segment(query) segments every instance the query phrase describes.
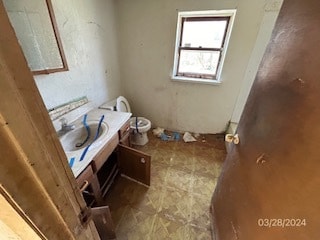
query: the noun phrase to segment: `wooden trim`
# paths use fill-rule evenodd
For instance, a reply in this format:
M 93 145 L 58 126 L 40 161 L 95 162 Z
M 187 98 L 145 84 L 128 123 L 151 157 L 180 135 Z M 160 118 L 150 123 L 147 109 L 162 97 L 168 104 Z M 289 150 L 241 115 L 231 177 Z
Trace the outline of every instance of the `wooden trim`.
M 63 67 L 61 68 L 46 69 L 42 70 L 33 71 L 31 72 L 35 75 L 45 74 L 48 74 L 56 72 L 67 71 L 69 70 L 65 54 L 63 48 L 62 43 L 58 29 L 58 28 L 55 16 L 54 11 L 51 0 L 46 0 L 46 2 L 50 19 L 52 24 L 52 26 L 57 43 Z
M 9 20 L 2 2 L 0 0 L 0 29 L 4 34 L 0 34 L 0 89 L 4 90 L 0 95 L 0 142 L 0 155 L 5 156 L 0 163 L 0 181 L 19 206 L 48 239 L 100 239 L 93 224 L 89 223 L 89 227 L 83 227 L 78 216 L 86 206 L 74 176 L 70 168 L 66 157 L 34 80 Z
M 69 67 L 65 68 L 64 67 L 62 68 L 48 69 L 36 71 L 32 71 L 33 75 L 49 74 L 52 73 L 66 71 L 70 70 L 67 68 Z
M 17 204 L 7 191 L 5 190 L 1 184 L 0 185 L 0 195 L 2 195 L 7 201 L 11 206 L 17 213 L 30 227 L 41 239 L 45 240 L 47 239 L 39 229 L 34 224 L 30 219 Z
M 52 0 L 46 0 L 46 1 L 48 8 L 49 13 L 53 28 L 54 32 L 57 42 L 60 54 L 62 59 L 63 65 L 63 70 L 66 71 L 68 70 L 68 67 L 64 51 L 62 45 L 62 43 L 58 29 L 58 28 L 55 16 L 53 7 L 51 1 Z M 56 69 L 51 69 L 54 70 Z
M 25 144 L 21 142 L 15 134 L 14 125 L 15 123 L 5 119 L 1 114 L 0 117 L 0 136 L 1 142 L 0 149 L 1 155 L 6 156 L 1 162 L 0 175 L 0 181 L 8 192 L 13 196 L 15 200 L 27 215 L 32 219 L 36 225 L 38 218 L 44 226 L 37 225 L 46 237 L 51 236 L 59 237 L 65 236 L 72 239 L 72 234 L 64 224 L 65 224 L 50 198 L 47 192 L 39 179 L 32 166 L 36 160 L 31 157 L 29 152 L 24 149 Z M 51 232 L 44 229 L 46 225 L 42 218 L 48 218 L 50 217 L 53 224 L 52 230 L 60 232 L 56 235 Z M 45 211 L 42 213 L 39 211 Z

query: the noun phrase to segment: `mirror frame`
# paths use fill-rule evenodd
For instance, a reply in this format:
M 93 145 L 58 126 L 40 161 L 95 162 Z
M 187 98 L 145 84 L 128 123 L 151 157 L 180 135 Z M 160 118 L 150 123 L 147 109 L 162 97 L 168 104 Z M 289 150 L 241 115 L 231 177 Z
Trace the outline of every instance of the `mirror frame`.
M 52 5 L 51 0 L 45 0 L 48 10 L 49 15 L 51 22 L 53 30 L 56 40 L 58 48 L 62 63 L 63 66 L 60 68 L 54 68 L 41 70 L 31 71 L 34 74 L 32 75 L 48 74 L 56 72 L 67 71 L 69 70 L 67 63 L 66 58 L 62 45 L 62 43 L 58 29 L 58 28 Z

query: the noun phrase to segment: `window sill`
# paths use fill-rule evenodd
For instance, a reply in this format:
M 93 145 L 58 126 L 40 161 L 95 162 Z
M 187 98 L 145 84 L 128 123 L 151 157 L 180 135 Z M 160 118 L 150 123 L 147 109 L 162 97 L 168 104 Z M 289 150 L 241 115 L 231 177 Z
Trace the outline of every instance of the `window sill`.
M 171 79 L 174 81 L 180 82 L 195 83 L 205 84 L 214 85 L 220 85 L 221 83 L 220 81 L 216 80 L 207 79 L 191 78 L 185 77 L 171 76 Z

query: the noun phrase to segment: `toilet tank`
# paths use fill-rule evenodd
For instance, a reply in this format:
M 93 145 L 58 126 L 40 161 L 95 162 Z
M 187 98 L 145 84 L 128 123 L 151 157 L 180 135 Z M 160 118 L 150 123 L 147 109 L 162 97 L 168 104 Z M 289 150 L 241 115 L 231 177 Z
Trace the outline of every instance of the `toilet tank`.
M 114 111 L 116 110 L 117 99 L 116 99 L 109 101 L 105 103 L 100 106 L 99 105 L 99 109 L 102 109 Z

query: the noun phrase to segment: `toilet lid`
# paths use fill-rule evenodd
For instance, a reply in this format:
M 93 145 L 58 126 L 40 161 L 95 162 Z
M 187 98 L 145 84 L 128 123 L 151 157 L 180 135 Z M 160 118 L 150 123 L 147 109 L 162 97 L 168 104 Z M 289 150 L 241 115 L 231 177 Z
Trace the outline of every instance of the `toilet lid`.
M 116 107 L 117 111 L 122 112 L 127 112 L 131 113 L 131 111 L 130 106 L 128 102 L 123 96 L 119 96 L 117 99 L 117 102 Z

